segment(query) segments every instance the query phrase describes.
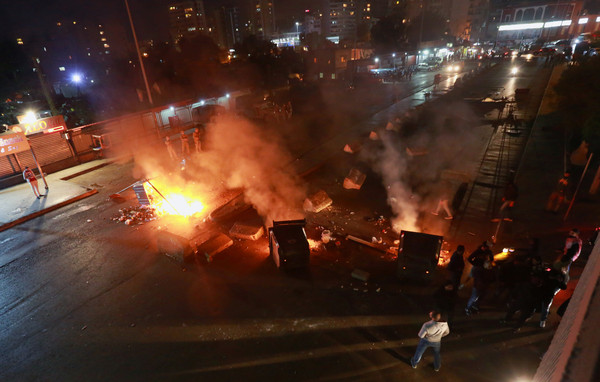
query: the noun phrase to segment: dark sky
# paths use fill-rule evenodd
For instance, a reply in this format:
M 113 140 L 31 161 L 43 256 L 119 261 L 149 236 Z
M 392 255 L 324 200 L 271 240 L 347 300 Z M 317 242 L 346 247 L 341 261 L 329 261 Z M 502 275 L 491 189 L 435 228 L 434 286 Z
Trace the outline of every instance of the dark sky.
M 93 21 L 97 19 L 102 20 L 109 18 L 114 21 L 125 23 L 127 28 L 129 28 L 124 0 L 0 0 L 0 37 L 14 38 L 18 35 L 23 35 L 32 30 L 37 30 L 41 27 L 51 25 L 60 20 L 66 21 L 73 20 L 86 20 Z M 169 0 L 128 0 L 134 18 L 134 22 L 140 39 L 168 39 L 168 23 L 167 18 Z M 308 6 L 319 4 L 322 0 L 274 0 L 277 19 L 287 19 L 301 15 Z M 206 8 L 232 3 L 248 2 L 252 0 L 204 0 Z

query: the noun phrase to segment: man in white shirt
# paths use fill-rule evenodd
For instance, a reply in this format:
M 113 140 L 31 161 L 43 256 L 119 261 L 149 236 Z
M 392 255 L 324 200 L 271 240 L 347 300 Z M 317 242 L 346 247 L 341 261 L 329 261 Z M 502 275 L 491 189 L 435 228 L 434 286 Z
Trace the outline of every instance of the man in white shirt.
M 437 373 L 441 366 L 441 358 L 440 351 L 442 338 L 450 333 L 448 323 L 441 320 L 441 313 L 436 311 L 431 311 L 430 316 L 431 320 L 423 324 L 421 329 L 418 334 L 420 338 L 415 354 L 411 359 L 411 367 L 416 368 L 422 357 L 425 351 L 429 346 L 434 350 L 434 369 Z

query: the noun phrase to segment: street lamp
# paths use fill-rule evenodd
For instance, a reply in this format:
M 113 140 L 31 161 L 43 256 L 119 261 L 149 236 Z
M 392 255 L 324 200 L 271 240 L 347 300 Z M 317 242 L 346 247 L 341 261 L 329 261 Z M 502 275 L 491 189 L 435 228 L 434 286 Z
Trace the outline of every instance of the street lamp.
M 397 53 L 393 53 L 392 55 L 393 61 L 392 59 L 393 63 L 393 68 L 395 72 L 396 69 L 395 60 L 396 54 Z
M 71 78 L 74 84 L 75 82 L 77 89 L 77 97 L 79 97 L 80 93 L 80 83 L 82 82 L 82 78 L 81 74 L 77 73 L 74 73 Z
M 300 40 L 299 35 L 299 27 L 300 23 L 299 22 L 295 22 L 296 30 L 296 36 L 297 34 L 296 39 L 297 37 L 298 41 Z

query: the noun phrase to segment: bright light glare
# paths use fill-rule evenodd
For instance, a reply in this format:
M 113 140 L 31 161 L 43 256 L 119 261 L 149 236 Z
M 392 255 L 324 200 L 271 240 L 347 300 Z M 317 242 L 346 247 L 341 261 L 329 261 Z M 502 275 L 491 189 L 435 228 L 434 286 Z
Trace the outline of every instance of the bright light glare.
M 511 74 L 517 74 L 518 70 L 518 68 L 514 67 L 511 69 Z
M 28 111 L 26 111 L 25 116 L 22 122 L 25 123 L 32 123 L 36 121 L 36 117 L 34 112 L 30 110 Z
M 79 74 L 73 74 L 72 77 L 73 82 L 78 83 L 80 83 L 82 79 L 82 76 Z
M 376 63 L 379 62 L 379 58 L 376 57 L 374 60 Z
M 529 60 L 534 56 L 531 54 L 527 54 L 526 57 L 527 60 Z

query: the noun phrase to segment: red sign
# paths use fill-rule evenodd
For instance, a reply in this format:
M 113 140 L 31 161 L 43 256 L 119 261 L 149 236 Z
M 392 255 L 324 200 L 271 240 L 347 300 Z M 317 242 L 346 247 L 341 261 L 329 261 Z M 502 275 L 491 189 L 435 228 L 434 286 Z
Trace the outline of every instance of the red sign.
M 15 154 L 24 151 L 29 150 L 30 148 L 28 141 L 24 134 L 21 131 L 16 133 L 4 134 L 0 135 L 0 157 L 6 156 L 11 154 Z
M 30 123 L 23 123 L 11 126 L 10 128 L 15 132 L 22 132 L 26 135 L 36 134 L 42 132 L 45 134 L 59 132 L 66 130 L 66 126 L 62 115 L 46 118 L 40 119 Z

